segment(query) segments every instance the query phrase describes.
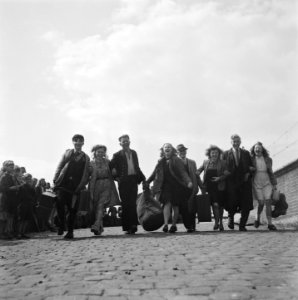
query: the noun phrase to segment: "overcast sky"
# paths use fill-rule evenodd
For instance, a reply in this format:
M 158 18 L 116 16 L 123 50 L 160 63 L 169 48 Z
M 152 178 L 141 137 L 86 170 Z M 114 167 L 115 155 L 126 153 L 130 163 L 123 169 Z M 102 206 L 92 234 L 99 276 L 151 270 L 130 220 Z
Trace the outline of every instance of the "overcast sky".
M 150 175 L 159 156 L 159 148 L 166 142 L 176 144 L 182 143 L 189 148 L 188 156 L 196 160 L 198 165 L 203 162 L 205 149 L 212 143 L 224 149 L 230 148 L 230 135 L 237 132 L 242 138 L 243 147 L 249 149 L 255 141 L 261 141 L 269 148 L 276 169 L 298 158 L 297 43 L 297 10 L 296 1 L 246 1 L 150 0 L 44 1 L 0 1 L 0 92 L 1 110 L 0 115 L 1 133 L 0 160 L 11 159 L 37 177 L 45 177 L 48 181 L 52 181 L 54 171 L 63 152 L 72 147 L 71 138 L 76 132 L 85 135 L 84 151 L 89 154 L 92 146 L 99 143 L 107 145 L 110 158 L 119 148 L 118 137 L 127 132 L 131 137 L 131 147 L 138 152 L 141 167 L 146 176 Z

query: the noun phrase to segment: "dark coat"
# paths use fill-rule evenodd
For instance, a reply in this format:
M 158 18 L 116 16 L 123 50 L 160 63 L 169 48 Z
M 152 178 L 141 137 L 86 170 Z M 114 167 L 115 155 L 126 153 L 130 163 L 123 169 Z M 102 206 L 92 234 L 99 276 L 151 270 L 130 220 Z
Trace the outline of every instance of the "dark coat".
M 224 171 L 227 171 L 227 166 L 225 161 L 219 159 L 217 163 L 217 176 L 221 178 L 220 179 L 217 184 L 218 190 L 220 191 L 224 191 L 226 187 L 226 183 L 225 180 L 227 176 L 226 172 Z M 210 159 L 204 161 L 201 167 L 197 170 L 197 174 L 200 175 L 204 170 L 203 181 L 204 186 L 206 183 L 206 174 L 208 167 L 210 163 Z
M 16 214 L 18 202 L 18 191 L 9 189 L 14 186 L 16 186 L 14 179 L 14 177 L 10 174 L 6 172 L 5 173 L 1 175 L 0 184 L 0 193 L 2 193 L 1 200 L 1 204 L 2 208 L 1 209 L 5 212 L 12 215 Z
M 117 173 L 118 174 L 114 177 L 119 183 L 123 182 L 128 175 L 128 166 L 126 156 L 124 150 L 120 150 L 114 154 L 112 159 L 110 163 L 110 166 L 111 170 L 115 169 Z M 137 180 L 138 184 L 145 180 L 145 177 L 140 168 L 139 165 L 138 157 L 136 151 L 135 151 L 131 149 L 132 156 L 134 167 L 136 172 Z
M 55 172 L 54 179 L 53 178 L 54 184 L 54 188 L 57 188 L 62 182 L 67 172 L 68 167 L 72 156 L 74 152 L 74 149 L 69 149 L 63 154 L 62 159 L 61 159 Z M 90 164 L 90 159 L 88 155 L 84 153 L 85 155 L 85 164 L 84 169 L 81 180 L 75 191 L 75 193 L 77 193 L 84 189 L 89 180 L 90 175 L 91 171 Z
M 239 210 L 248 211 L 253 209 L 252 182 L 251 177 L 252 172 L 249 168 L 253 166 L 250 154 L 247 150 L 240 149 L 240 153 L 239 164 L 237 168 L 236 163 L 234 157 L 233 150 L 231 149 L 224 152 L 223 157 L 227 165 L 227 169 L 230 174 L 226 179 L 227 187 L 227 197 L 226 201 L 227 205 L 226 209 L 232 211 L 237 211 Z M 245 179 L 246 174 L 249 174 L 249 178 L 246 182 Z
M 169 169 L 171 173 L 171 174 L 182 186 L 187 187 L 188 184 L 192 181 L 185 169 L 184 165 L 181 159 L 175 156 L 173 156 L 169 161 Z M 158 162 L 153 172 L 147 181 L 150 184 L 153 180 L 153 186 L 152 191 L 155 196 L 156 194 L 158 199 L 160 196 L 164 179 L 164 173 L 163 162 L 164 158 L 163 158 L 158 161 Z

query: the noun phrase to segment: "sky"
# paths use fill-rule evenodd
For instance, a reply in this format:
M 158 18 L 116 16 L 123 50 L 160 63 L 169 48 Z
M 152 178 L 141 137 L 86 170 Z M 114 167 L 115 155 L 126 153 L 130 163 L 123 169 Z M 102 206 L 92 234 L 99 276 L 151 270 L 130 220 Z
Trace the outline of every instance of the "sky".
M 131 138 L 131 148 L 137 150 L 141 168 L 146 176 L 150 175 L 159 157 L 159 150 L 167 141 L 175 146 L 182 143 L 188 148 L 188 157 L 194 159 L 199 166 L 205 158 L 205 149 L 212 143 L 225 150 L 230 148 L 230 136 L 235 133 L 241 136 L 243 146 L 247 149 L 260 140 L 270 152 L 275 170 L 298 158 L 298 102 L 297 5 L 295 1 L 209 0 L 58 0 L 0 0 L 0 132 L 1 138 L 0 163 L 10 158 L 38 178 L 42 177 L 51 182 L 59 160 L 66 149 L 72 148 L 71 137 L 78 132 L 85 137 L 84 151 L 89 155 L 93 144 L 107 145 L 109 158 L 120 149 L 118 137 L 126 132 Z

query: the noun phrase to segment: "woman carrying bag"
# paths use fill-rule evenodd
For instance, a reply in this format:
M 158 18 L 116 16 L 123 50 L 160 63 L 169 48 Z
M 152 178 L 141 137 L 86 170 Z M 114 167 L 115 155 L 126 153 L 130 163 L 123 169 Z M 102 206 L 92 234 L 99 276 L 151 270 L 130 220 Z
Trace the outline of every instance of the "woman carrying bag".
M 251 149 L 252 160 L 255 170 L 253 177 L 253 193 L 254 197 L 258 202 L 257 219 L 255 222 L 255 226 L 257 229 L 260 225 L 260 217 L 265 204 L 266 208 L 266 215 L 268 222 L 268 229 L 274 231 L 278 230 L 272 223 L 272 202 L 271 198 L 273 193 L 276 189 L 277 182 L 272 169 L 272 160 L 269 156 L 268 152 L 261 142 L 257 142 Z

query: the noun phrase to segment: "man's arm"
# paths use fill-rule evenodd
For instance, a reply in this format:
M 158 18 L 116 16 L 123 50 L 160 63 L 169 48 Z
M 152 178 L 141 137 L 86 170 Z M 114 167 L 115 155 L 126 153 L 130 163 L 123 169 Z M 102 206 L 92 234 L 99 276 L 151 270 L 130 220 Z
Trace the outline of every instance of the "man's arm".
M 54 183 L 54 185 L 59 176 L 61 171 L 64 167 L 67 162 L 66 157 L 66 153 L 68 152 L 64 153 L 56 169 L 53 180 Z

